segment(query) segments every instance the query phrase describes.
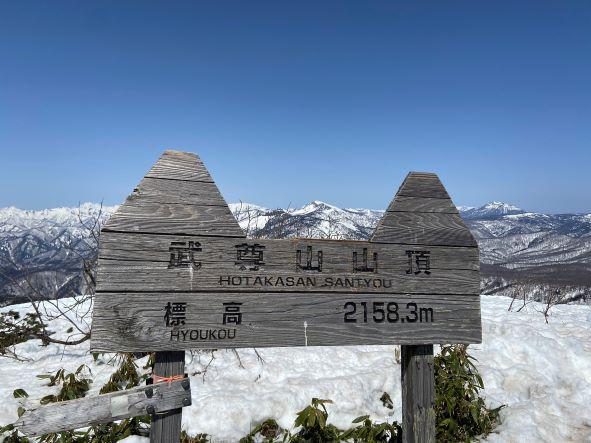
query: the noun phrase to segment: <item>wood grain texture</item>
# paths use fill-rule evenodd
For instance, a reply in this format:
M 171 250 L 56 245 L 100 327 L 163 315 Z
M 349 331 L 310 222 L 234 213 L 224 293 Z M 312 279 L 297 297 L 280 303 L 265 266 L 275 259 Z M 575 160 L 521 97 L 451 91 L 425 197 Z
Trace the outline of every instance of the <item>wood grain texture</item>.
M 150 435 L 150 443 L 178 443 L 180 440 L 182 416 L 182 408 L 173 409 L 161 414 L 153 415 L 151 420 Z M 169 377 L 184 374 L 185 366 L 185 353 L 182 351 L 155 352 L 155 363 L 153 369 L 153 373 L 163 377 Z M 190 400 L 187 404 L 183 404 L 183 406 L 189 406 Z
M 258 244 L 263 250 L 264 263 L 256 271 L 239 269 L 235 246 L 243 243 L 242 239 L 208 237 L 185 237 L 104 232 L 102 237 L 98 271 L 98 292 L 135 291 L 202 291 L 209 292 L 235 290 L 266 292 L 272 291 L 359 292 L 479 294 L 478 258 L 476 248 L 431 247 L 419 249 L 430 252 L 430 273 L 406 273 L 409 269 L 408 250 L 416 250 L 415 246 L 374 244 L 366 242 L 327 240 L 278 239 L 256 239 L 247 243 Z M 194 253 L 194 265 L 183 268 L 170 267 L 170 244 L 178 240 L 199 242 L 200 251 Z M 307 247 L 311 247 L 312 266 L 318 267 L 318 254 L 322 252 L 322 271 L 300 269 L 307 264 Z M 364 247 L 367 251 L 367 264 L 363 258 Z M 368 271 L 375 268 L 374 253 L 377 264 L 377 272 Z M 353 261 L 355 252 L 358 262 Z
M 147 415 L 146 408 L 152 405 L 156 412 L 160 413 L 181 407 L 191 401 L 190 388 L 186 389 L 182 386 L 182 381 L 176 381 L 171 383 L 161 383 L 150 386 L 154 391 L 154 395 L 150 399 L 146 394 L 146 386 L 138 387 L 123 391 L 45 405 L 27 412 L 20 417 L 15 424 L 20 431 L 30 436 L 37 436 L 52 432 L 57 432 L 84 427 L 96 424 L 106 423 L 125 418 L 141 415 Z
M 402 243 L 420 245 L 437 245 L 454 246 L 477 247 L 477 243 L 469 230 L 463 222 L 459 215 L 454 214 L 436 213 L 392 212 L 386 212 L 383 218 L 379 223 L 372 237 L 372 241 L 391 243 Z
M 244 233 L 238 224 L 227 206 L 208 206 L 181 204 L 170 204 L 146 202 L 140 200 L 128 201 L 118 209 L 105 226 L 102 231 L 117 231 L 138 232 L 162 234 L 205 235 L 214 235 L 244 237 Z
M 207 182 L 183 181 L 167 179 L 158 179 L 146 177 L 140 183 L 134 190 L 127 199 L 127 201 L 141 200 L 147 202 L 155 203 L 178 204 L 189 204 L 201 206 L 228 206 L 214 182 Z
M 217 266 L 225 266 L 229 261 L 233 267 L 236 259 L 236 246 L 245 243 L 262 245 L 265 264 L 261 268 L 275 271 L 288 272 L 295 270 L 297 250 L 302 251 L 302 261 L 305 261 L 308 246 L 310 245 L 314 264 L 317 260 L 319 251 L 323 252 L 323 271 L 331 273 L 340 273 L 353 272 L 353 252 L 358 252 L 358 262 L 362 261 L 363 249 L 367 249 L 369 258 L 374 253 L 378 253 L 378 269 L 397 270 L 406 267 L 408 257 L 405 251 L 416 249 L 414 245 L 380 243 L 363 241 L 294 238 L 284 239 L 249 239 L 223 238 L 208 236 L 195 236 L 155 235 L 135 233 L 104 232 L 101 236 L 101 245 L 99 253 L 99 261 L 122 261 L 159 262 L 168 263 L 170 259 L 170 248 L 173 241 L 195 241 L 200 243 L 201 252 L 195 252 L 195 259 L 205 263 L 213 263 Z M 431 245 L 425 245 L 431 256 L 431 269 L 468 270 L 479 270 L 479 262 L 478 249 L 471 247 L 451 247 Z
M 157 161 L 146 175 L 146 177 L 180 180 L 195 181 L 202 181 L 213 182 L 212 178 L 201 160 L 196 154 L 169 150 L 164 152 L 158 161 Z
M 414 172 L 410 172 L 399 189 L 396 195 L 401 196 L 417 197 L 450 199 L 449 195 L 437 175 L 433 173 Z
M 481 342 L 480 309 L 480 298 L 457 295 L 356 294 L 296 293 L 259 293 L 229 292 L 225 293 L 104 293 L 96 299 L 91 340 L 91 351 L 101 350 L 132 352 L 168 350 L 284 346 L 306 346 L 380 344 L 475 343 Z M 167 327 L 164 320 L 165 306 L 169 303 L 186 303 L 185 325 Z M 373 314 L 379 319 L 382 315 L 374 310 L 374 303 L 397 303 L 401 320 L 376 322 Z M 240 303 L 241 324 L 223 324 L 224 303 Z M 357 306 L 354 323 L 345 321 L 346 302 L 354 302 Z M 410 321 L 422 309 L 424 321 Z M 367 303 L 367 322 L 363 321 L 362 303 Z M 216 333 L 212 336 L 210 330 L 226 330 L 222 339 Z M 415 307 L 408 303 L 417 303 Z
M 384 215 L 375 228 L 371 241 L 396 244 L 401 243 L 420 245 L 439 245 L 472 247 L 477 248 L 477 244 L 471 233 L 459 215 L 459 213 L 436 174 L 410 172 L 393 199 Z
M 432 198 L 397 195 L 387 209 L 387 212 L 429 212 L 459 214 L 459 212 L 450 199 L 438 198 Z
M 402 411 L 403 443 L 434 443 L 436 435 L 435 428 L 435 396 L 433 354 L 433 345 L 402 345 L 401 350 Z
M 103 228 L 104 231 L 146 232 L 160 234 L 214 235 L 244 237 L 243 232 L 200 159 L 194 154 L 166 151 L 134 191 L 110 218 Z M 200 180 L 205 176 L 210 177 L 206 180 Z
M 357 293 L 361 292 L 382 293 L 435 294 L 462 294 L 468 296 L 478 296 L 480 284 L 478 271 L 464 270 L 432 270 L 430 275 L 423 274 L 407 274 L 402 267 L 399 274 L 384 272 L 379 274 L 327 273 L 318 274 L 306 273 L 262 271 L 242 271 L 231 268 L 224 268 L 205 263 L 201 269 L 193 270 L 189 268 L 167 269 L 165 263 L 141 264 L 134 262 L 111 264 L 103 261 L 99 267 L 99 278 L 101 282 L 101 292 L 153 291 L 164 292 L 225 292 L 229 290 L 249 292 L 282 292 L 286 293 L 305 292 Z

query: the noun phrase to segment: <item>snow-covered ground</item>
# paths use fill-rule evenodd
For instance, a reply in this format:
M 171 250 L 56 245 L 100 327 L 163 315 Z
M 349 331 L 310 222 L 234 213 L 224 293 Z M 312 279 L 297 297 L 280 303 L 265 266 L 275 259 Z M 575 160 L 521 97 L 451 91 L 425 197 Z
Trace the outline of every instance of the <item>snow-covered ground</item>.
M 183 410 L 183 427 L 189 434 L 208 433 L 218 440 L 235 441 L 261 420 L 274 416 L 283 427 L 291 428 L 297 411 L 308 405 L 312 397 L 329 398 L 335 403 L 329 406 L 329 421 L 340 427 L 350 427 L 352 418 L 369 413 L 374 420 L 400 420 L 400 367 L 396 360 L 397 346 L 361 346 L 322 348 L 267 348 L 258 350 L 265 363 L 260 361 L 252 349 L 238 350 L 240 362 L 232 351 L 216 351 L 211 362 L 211 353 L 203 353 L 187 359 L 187 371 L 191 374 L 193 405 Z M 510 300 L 504 297 L 482 296 L 483 344 L 470 346 L 486 386 L 484 394 L 490 406 L 507 405 L 502 412 L 502 423 L 487 442 L 591 442 L 591 306 L 567 305 L 553 308 L 549 324 L 545 323 L 540 304 L 532 303 L 521 312 L 506 312 Z M 43 386 L 47 381 L 36 378 L 37 374 L 57 371 L 61 366 L 71 371 L 84 362 L 90 367 L 95 381 L 91 392 L 97 392 L 113 370 L 106 356 L 95 363 L 87 351 L 88 344 L 68 348 L 52 345 L 42 348 L 39 341 L 33 340 L 16 346 L 18 353 L 34 360 L 26 363 L 0 358 L 0 425 L 14 421 L 19 400 L 12 398 L 13 389 L 23 388 L 31 395 L 25 406 L 32 407 L 39 398 L 57 390 Z M 386 409 L 379 400 L 383 392 L 388 392 L 396 404 L 394 410 Z M 125 443 L 140 443 L 148 439 L 130 438 Z M 25 313 L 26 305 L 20 305 L 15 308 Z M 201 373 L 208 364 L 206 374 Z

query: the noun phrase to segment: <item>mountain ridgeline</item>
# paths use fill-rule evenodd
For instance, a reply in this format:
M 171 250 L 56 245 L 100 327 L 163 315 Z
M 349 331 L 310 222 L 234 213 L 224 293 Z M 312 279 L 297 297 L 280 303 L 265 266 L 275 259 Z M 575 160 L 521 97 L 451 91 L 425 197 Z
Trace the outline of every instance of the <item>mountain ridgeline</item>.
M 493 202 L 478 208 L 458 207 L 461 215 L 479 243 L 483 293 L 513 295 L 517 292 L 525 292 L 536 299 L 544 300 L 549 293 L 561 292 L 564 302 L 591 301 L 591 214 L 542 214 L 524 211 L 514 206 L 503 203 Z M 63 297 L 84 290 L 82 271 L 83 258 L 92 259 L 96 253 L 96 240 L 92 234 L 117 209 L 86 202 L 78 208 L 60 208 L 37 211 L 25 211 L 13 207 L 0 209 L 0 306 L 33 299 Z M 320 201 L 315 201 L 297 209 L 269 209 L 246 203 L 234 203 L 229 206 L 247 235 L 254 238 L 305 237 L 361 240 L 369 238 L 384 211 L 364 209 L 342 209 Z

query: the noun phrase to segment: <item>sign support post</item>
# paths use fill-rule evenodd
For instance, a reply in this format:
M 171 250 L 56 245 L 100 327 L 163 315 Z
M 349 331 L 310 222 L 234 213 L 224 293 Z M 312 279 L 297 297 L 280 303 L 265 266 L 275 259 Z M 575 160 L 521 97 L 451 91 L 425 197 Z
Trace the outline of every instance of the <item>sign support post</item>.
M 401 345 L 401 352 L 402 411 L 403 443 L 435 442 L 435 419 L 434 402 L 435 398 L 434 385 L 433 345 Z
M 180 441 L 182 414 L 182 408 L 167 411 L 159 414 L 152 414 L 150 433 L 150 443 L 175 442 Z M 155 353 L 155 362 L 152 373 L 162 377 L 184 376 L 185 362 L 185 351 L 162 351 Z

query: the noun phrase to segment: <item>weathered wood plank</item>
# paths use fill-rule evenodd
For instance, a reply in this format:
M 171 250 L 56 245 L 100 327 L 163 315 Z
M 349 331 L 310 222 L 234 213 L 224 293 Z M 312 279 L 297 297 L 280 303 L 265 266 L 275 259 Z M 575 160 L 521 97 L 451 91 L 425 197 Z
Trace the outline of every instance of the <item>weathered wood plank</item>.
M 262 259 L 256 270 L 252 270 L 250 264 L 242 271 L 243 264 L 237 260 L 237 245 L 244 245 L 244 240 L 212 237 L 183 237 L 105 232 L 102 237 L 98 271 L 98 291 L 218 291 L 237 290 L 266 292 L 270 291 L 365 292 L 479 294 L 478 256 L 476 248 L 431 247 L 419 248 L 429 254 L 429 269 L 419 270 L 413 257 L 409 262 L 408 251 L 416 251 L 415 246 L 377 244 L 351 241 L 288 239 L 265 239 L 249 240 L 248 244 L 257 244 L 261 251 Z M 183 245 L 183 267 L 176 267 L 179 253 L 176 249 L 178 244 Z
M 449 195 L 436 174 L 432 173 L 412 172 L 408 174 L 396 195 L 401 196 L 450 199 Z
M 227 205 L 215 183 L 209 182 L 182 181 L 169 179 L 158 179 L 146 177 L 140 183 L 128 197 L 126 201 L 132 201 L 140 200 L 152 203 L 179 204 L 191 204 L 201 206 L 227 206 Z
M 435 402 L 434 372 L 433 359 L 433 345 L 402 345 L 401 350 L 402 411 L 403 443 L 435 443 L 435 412 L 434 408 Z
M 481 342 L 480 311 L 480 298 L 458 295 L 355 294 L 339 295 L 322 293 L 252 294 L 242 292 L 212 293 L 103 293 L 96 299 L 91 340 L 91 351 L 105 350 L 130 352 L 208 348 L 220 348 L 381 344 L 476 343 Z M 183 324 L 166 326 L 166 308 L 169 303 L 183 303 Z M 239 309 L 241 324 L 236 324 L 226 315 L 228 306 Z M 389 307 L 390 319 L 384 317 Z M 239 305 L 229 305 L 223 303 L 242 303 Z
M 194 236 L 157 235 L 133 233 L 104 232 L 101 236 L 101 246 L 98 260 L 113 260 L 169 263 L 172 242 L 198 242 L 201 250 L 194 252 L 195 260 L 204 263 L 215 263 L 216 267 L 229 263 L 235 267 L 237 245 L 248 243 L 262 246 L 264 264 L 259 268 L 284 272 L 297 270 L 297 250 L 301 251 L 301 263 L 305 265 L 307 258 L 307 247 L 311 247 L 312 261 L 314 265 L 318 263 L 318 252 L 322 251 L 322 271 L 332 273 L 345 273 L 353 271 L 353 253 L 357 252 L 359 267 L 363 261 L 363 250 L 367 249 L 369 265 L 373 265 L 373 254 L 377 253 L 378 271 L 400 269 L 408 264 L 407 251 L 416 249 L 413 245 L 379 243 L 364 241 L 295 238 L 287 239 L 251 239 L 247 240 L 206 236 Z M 479 259 L 477 247 L 453 247 L 425 245 L 430 252 L 430 268 L 434 270 L 448 269 L 457 270 L 479 270 Z
M 199 157 L 192 153 L 173 151 L 169 150 L 164 152 L 158 161 L 157 161 L 146 175 L 146 177 L 180 180 L 213 182 L 212 178 Z
M 371 273 L 286 272 L 263 270 L 257 271 L 239 270 L 231 264 L 201 262 L 201 268 L 195 271 L 192 267 L 168 269 L 166 262 L 124 262 L 102 260 L 99 266 L 98 277 L 101 282 L 99 292 L 153 291 L 168 292 L 215 292 L 233 290 L 249 292 L 315 292 L 356 293 L 360 292 L 426 294 L 453 294 L 478 295 L 480 288 L 479 272 L 474 270 L 431 270 L 429 274 L 406 274 L 407 264 L 399 266 L 396 272 L 389 270 L 375 274 Z
M 244 237 L 244 234 L 200 159 L 194 154 L 166 151 L 138 186 L 103 227 L 103 231 L 146 232 L 160 234 L 203 234 L 239 237 Z M 202 180 L 205 175 L 210 178 Z
M 399 195 L 398 195 L 397 195 L 386 210 L 389 212 L 431 212 L 444 213 L 459 214 L 459 212 L 450 199 L 438 198 L 431 198 Z
M 244 234 L 227 206 L 208 206 L 181 204 L 171 204 L 144 202 L 140 200 L 126 202 L 109 220 L 102 231 L 117 231 L 138 232 L 162 234 L 205 235 L 218 235 L 238 237 L 244 237 Z
M 379 223 L 372 237 L 372 241 L 424 245 L 434 245 L 457 246 L 477 247 L 476 241 L 459 216 L 455 214 L 402 212 L 387 212 Z
M 180 441 L 182 416 L 182 408 L 178 408 L 159 414 L 152 415 L 150 431 L 150 443 L 176 443 Z M 155 352 L 155 363 L 153 369 L 153 373 L 162 377 L 170 377 L 184 374 L 185 362 L 185 353 L 182 351 L 177 351 L 171 352 L 168 351 L 164 352 Z M 183 404 L 184 407 L 190 405 L 190 399 Z
M 456 208 L 436 174 L 411 172 L 406 178 L 377 226 L 371 239 L 372 242 L 395 243 L 403 243 L 419 245 L 436 245 L 477 247 L 477 243 L 467 227 L 462 220 Z
M 106 423 L 125 418 L 141 415 L 147 415 L 146 409 L 151 406 L 157 414 L 189 405 L 191 401 L 189 381 L 186 379 L 182 381 L 175 381 L 171 383 L 159 383 L 154 385 L 138 387 L 122 391 L 74 400 L 48 404 L 27 412 L 20 417 L 15 424 L 20 431 L 30 436 L 37 436 L 52 432 L 57 432 L 84 427 L 96 424 Z M 150 398 L 146 393 L 148 388 L 152 390 L 153 394 Z

